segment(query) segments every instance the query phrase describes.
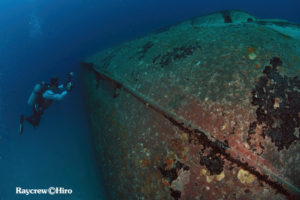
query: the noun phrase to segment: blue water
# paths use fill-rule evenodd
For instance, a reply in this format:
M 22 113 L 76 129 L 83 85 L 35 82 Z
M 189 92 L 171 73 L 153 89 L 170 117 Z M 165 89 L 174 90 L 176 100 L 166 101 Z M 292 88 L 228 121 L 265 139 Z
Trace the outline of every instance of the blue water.
M 0 0 L 0 7 L 0 200 L 29 199 L 83 199 L 88 200 L 105 199 L 105 195 L 97 165 L 101 164 L 96 161 L 95 151 L 88 127 L 83 105 L 82 94 L 79 77 L 80 68 L 78 63 L 93 52 L 106 48 L 137 37 L 161 27 L 193 17 L 224 9 L 237 9 L 246 11 L 260 18 L 279 18 L 300 24 L 300 0 L 271 1 L 252 0 L 247 1 L 235 0 L 212 0 L 208 1 L 190 0 L 58 0 Z M 35 83 L 48 79 L 52 76 L 65 77 L 68 71 L 75 71 L 75 88 L 72 93 L 60 102 L 52 105 L 42 118 L 41 124 L 36 131 L 26 123 L 23 136 L 18 135 L 18 120 L 21 113 L 30 114 L 30 108 L 26 105 L 27 99 Z M 32 196 L 27 197 L 14 194 L 16 187 L 31 188 L 47 188 L 51 186 L 69 188 L 73 189 L 73 194 L 69 196 Z

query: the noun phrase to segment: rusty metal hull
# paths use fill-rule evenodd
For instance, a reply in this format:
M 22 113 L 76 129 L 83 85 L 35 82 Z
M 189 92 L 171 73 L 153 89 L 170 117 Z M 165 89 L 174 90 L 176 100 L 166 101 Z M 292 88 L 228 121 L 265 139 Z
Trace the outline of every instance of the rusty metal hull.
M 297 76 L 300 72 L 298 26 L 284 22 L 259 20 L 248 14 L 235 11 L 226 11 L 190 20 L 108 50 L 95 54 L 82 64 L 86 106 L 90 125 L 93 134 L 105 185 L 108 189 L 110 199 L 292 199 L 299 197 L 300 179 L 299 131 L 300 123 L 300 82 Z M 292 26 L 294 32 L 289 31 Z

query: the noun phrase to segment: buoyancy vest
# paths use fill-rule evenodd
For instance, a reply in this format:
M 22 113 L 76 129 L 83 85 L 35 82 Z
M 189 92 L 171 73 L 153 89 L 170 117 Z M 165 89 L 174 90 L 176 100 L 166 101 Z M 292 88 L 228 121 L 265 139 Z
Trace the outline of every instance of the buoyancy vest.
M 30 96 L 28 100 L 28 104 L 32 106 L 34 106 L 35 104 L 36 109 L 40 110 L 44 110 L 46 109 L 52 104 L 53 100 L 49 99 L 47 99 L 43 98 L 43 94 L 48 90 L 50 90 L 54 92 L 54 93 L 58 92 L 58 88 L 56 86 L 48 84 L 42 83 L 38 84 L 36 84 L 33 91 Z

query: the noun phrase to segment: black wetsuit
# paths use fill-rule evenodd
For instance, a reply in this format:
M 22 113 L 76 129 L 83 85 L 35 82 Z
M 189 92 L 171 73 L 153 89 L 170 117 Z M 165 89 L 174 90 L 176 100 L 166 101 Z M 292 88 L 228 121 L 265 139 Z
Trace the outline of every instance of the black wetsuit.
M 44 85 L 40 92 L 37 95 L 35 103 L 33 106 L 33 112 L 31 116 L 25 118 L 25 120 L 29 122 L 33 127 L 37 127 L 40 123 L 40 121 L 41 117 L 46 109 L 49 108 L 53 101 L 54 100 L 43 98 L 43 95 L 46 90 L 51 90 L 54 92 L 58 91 L 59 89 L 55 86 L 51 86 L 47 84 L 45 85 Z
M 20 129 L 19 131 L 21 135 L 23 132 L 23 124 L 24 120 L 25 120 L 30 123 L 33 127 L 37 127 L 40 123 L 41 117 L 46 109 L 48 109 L 51 105 L 54 100 L 45 98 L 44 99 L 43 95 L 47 90 L 51 90 L 55 95 L 63 91 L 59 88 L 58 79 L 59 78 L 52 78 L 50 82 L 52 83 L 48 84 L 41 84 L 42 88 L 39 92 L 36 92 L 36 98 L 33 106 L 33 110 L 32 115 L 28 117 L 24 117 L 23 113 L 22 115 L 21 113 L 20 122 Z M 71 80 L 73 76 L 73 72 L 68 73 L 68 81 L 63 85 L 67 88 L 66 91 L 69 92 L 72 90 L 73 86 Z

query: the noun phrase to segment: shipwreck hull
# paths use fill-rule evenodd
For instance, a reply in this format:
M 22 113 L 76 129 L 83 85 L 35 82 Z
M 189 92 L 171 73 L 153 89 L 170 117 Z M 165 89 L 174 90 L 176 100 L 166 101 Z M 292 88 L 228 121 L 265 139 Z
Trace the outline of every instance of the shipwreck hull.
M 89 122 L 95 143 L 105 186 L 111 199 L 286 199 L 299 197 L 300 179 L 299 130 L 300 122 L 300 82 L 298 77 L 300 73 L 299 26 L 277 20 L 273 21 L 260 20 L 248 14 L 237 11 L 223 11 L 183 22 L 113 48 L 95 54 L 82 63 L 85 99 Z

